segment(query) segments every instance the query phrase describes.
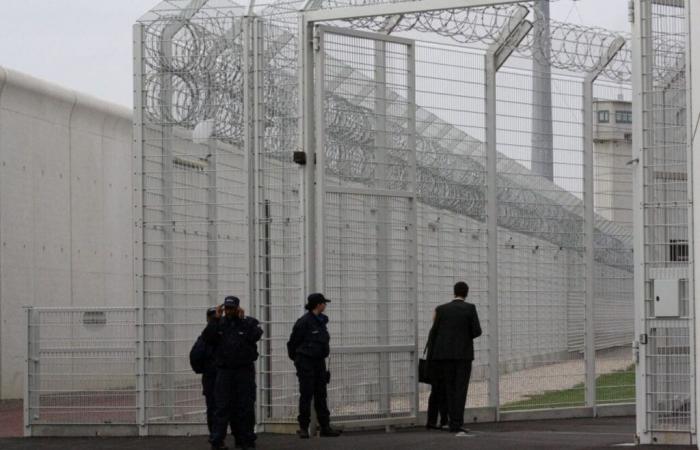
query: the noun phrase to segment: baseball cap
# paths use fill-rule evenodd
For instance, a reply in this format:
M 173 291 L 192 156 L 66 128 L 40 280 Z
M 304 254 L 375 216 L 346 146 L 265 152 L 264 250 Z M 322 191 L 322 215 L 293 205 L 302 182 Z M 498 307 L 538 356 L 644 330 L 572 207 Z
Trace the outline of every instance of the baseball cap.
M 227 308 L 236 308 L 240 306 L 240 300 L 238 297 L 234 296 L 227 296 L 224 301 L 224 307 Z
M 332 301 L 328 299 L 321 293 L 311 293 L 307 298 L 307 302 L 306 309 L 311 310 L 320 304 L 329 303 Z

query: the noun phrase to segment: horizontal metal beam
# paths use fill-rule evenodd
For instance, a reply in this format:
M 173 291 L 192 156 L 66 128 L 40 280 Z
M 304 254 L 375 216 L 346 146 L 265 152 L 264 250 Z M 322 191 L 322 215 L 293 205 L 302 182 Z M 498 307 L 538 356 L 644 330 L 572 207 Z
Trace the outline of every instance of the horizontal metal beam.
M 395 353 L 404 352 L 413 353 L 417 350 L 414 345 L 371 345 L 369 346 L 346 346 L 332 347 L 331 354 L 347 354 L 370 353 Z
M 652 4 L 655 4 L 664 6 L 675 7 L 684 8 L 684 4 L 686 0 L 652 0 Z
M 415 193 L 407 191 L 390 190 L 367 188 L 343 187 L 326 186 L 325 193 L 344 194 L 364 195 L 371 196 L 406 198 L 415 198 Z
M 460 9 L 518 3 L 511 0 L 416 0 L 404 2 L 376 4 L 311 10 L 303 11 L 304 19 L 307 23 L 381 16 L 390 16 L 400 14 L 407 14 L 441 10 Z
M 319 33 L 327 33 L 346 36 L 368 39 L 374 41 L 380 41 L 398 43 L 406 45 L 413 45 L 414 41 L 410 39 L 387 35 L 366 31 L 344 28 L 329 26 L 319 26 L 318 29 Z

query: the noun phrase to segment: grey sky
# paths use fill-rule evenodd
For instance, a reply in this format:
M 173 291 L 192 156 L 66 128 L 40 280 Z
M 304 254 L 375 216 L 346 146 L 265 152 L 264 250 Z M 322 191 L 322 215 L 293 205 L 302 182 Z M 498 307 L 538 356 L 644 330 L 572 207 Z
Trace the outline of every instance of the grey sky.
M 132 105 L 132 26 L 135 20 L 161 0 L 0 0 L 0 65 L 16 70 L 129 107 Z M 552 17 L 558 20 L 566 20 L 575 23 L 605 27 L 617 30 L 628 30 L 627 15 L 627 0 L 559 0 L 552 3 Z

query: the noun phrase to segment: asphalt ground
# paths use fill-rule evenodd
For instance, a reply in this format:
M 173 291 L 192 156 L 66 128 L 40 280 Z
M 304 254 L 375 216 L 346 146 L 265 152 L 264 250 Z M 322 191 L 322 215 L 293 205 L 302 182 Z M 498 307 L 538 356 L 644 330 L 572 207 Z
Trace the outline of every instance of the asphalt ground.
M 471 433 L 466 436 L 458 436 L 444 431 L 427 431 L 423 428 L 403 429 L 392 432 L 348 432 L 337 438 L 313 438 L 309 440 L 301 440 L 294 436 L 265 434 L 259 436 L 257 448 L 267 450 L 359 450 L 406 450 L 410 449 L 433 450 L 473 449 L 477 450 L 589 450 L 629 448 L 634 441 L 635 422 L 633 417 L 615 418 L 532 421 L 485 424 L 470 424 Z M 7 450 L 118 450 L 209 450 L 205 436 L 188 437 L 110 438 L 0 438 L 0 449 Z M 632 448 L 660 450 L 696 450 L 694 446 L 657 446 L 650 447 L 639 446 Z

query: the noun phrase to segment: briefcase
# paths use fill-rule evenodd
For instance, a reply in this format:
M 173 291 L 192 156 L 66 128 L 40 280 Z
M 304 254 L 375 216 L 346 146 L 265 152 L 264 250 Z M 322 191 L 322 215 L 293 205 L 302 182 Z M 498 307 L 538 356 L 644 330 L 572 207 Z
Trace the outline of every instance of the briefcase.
M 419 382 L 427 384 L 431 384 L 429 373 L 429 361 L 423 358 L 419 358 Z

